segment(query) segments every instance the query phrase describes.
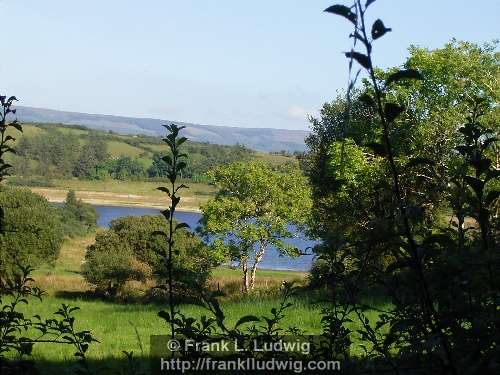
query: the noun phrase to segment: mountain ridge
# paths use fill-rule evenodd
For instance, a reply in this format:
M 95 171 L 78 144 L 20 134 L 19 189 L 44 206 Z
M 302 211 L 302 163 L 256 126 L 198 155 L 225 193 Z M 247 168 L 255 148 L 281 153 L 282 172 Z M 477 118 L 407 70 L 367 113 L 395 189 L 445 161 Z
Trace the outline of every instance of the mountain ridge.
M 185 122 L 148 118 L 108 115 L 83 113 L 25 106 L 16 106 L 18 119 L 22 122 L 45 123 L 59 123 L 69 125 L 81 125 L 93 129 L 111 131 L 121 134 L 142 134 L 156 136 L 161 136 L 165 134 L 165 130 L 162 125 L 173 123 L 186 126 L 184 135 L 193 141 L 227 145 L 240 144 L 259 151 L 278 151 L 285 150 L 290 152 L 307 150 L 304 139 L 309 133 L 308 131 L 267 128 L 247 128 L 231 126 L 209 125 L 204 125 Z

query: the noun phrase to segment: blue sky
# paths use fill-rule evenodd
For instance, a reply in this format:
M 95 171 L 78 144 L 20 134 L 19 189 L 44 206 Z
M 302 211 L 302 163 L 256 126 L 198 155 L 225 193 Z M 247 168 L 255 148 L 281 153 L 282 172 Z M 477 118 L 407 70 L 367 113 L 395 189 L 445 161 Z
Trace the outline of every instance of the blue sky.
M 4 39 L 0 62 L 1 92 L 16 95 L 24 105 L 82 112 L 158 118 L 204 124 L 299 129 L 308 129 L 307 114 L 315 114 L 324 102 L 333 98 L 346 84 L 347 64 L 341 52 L 349 49 L 348 35 L 351 30 L 348 22 L 321 11 L 336 1 L 296 0 L 257 0 L 249 1 L 227 0 L 141 0 L 0 0 L 0 18 Z M 381 17 L 393 31 L 377 43 L 375 61 L 381 68 L 403 64 L 409 44 L 435 48 L 454 38 L 483 43 L 500 37 L 499 27 L 500 1 L 404 0 L 377 0 L 370 11 L 372 17 Z

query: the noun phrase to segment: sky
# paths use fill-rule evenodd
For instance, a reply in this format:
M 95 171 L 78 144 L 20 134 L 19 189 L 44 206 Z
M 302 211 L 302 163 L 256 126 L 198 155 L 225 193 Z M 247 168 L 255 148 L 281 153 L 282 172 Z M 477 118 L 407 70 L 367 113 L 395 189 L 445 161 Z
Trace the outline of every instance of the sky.
M 347 62 L 342 53 L 350 49 L 351 25 L 345 20 L 321 11 L 337 2 L 314 0 L 141 0 L 0 0 L 0 19 L 3 34 L 2 53 L 0 60 L 0 92 L 5 95 L 17 95 L 21 105 L 80 112 L 155 118 L 204 124 L 249 127 L 265 127 L 306 130 L 308 126 L 307 115 L 316 115 L 324 102 L 331 100 L 347 85 Z M 411 44 L 436 49 L 452 38 L 484 43 L 500 37 L 500 0 L 467 1 L 463 0 L 378 0 L 370 7 L 369 20 L 380 18 L 394 31 L 376 42 L 374 58 L 376 65 L 384 68 L 402 64 L 407 56 L 407 49 Z

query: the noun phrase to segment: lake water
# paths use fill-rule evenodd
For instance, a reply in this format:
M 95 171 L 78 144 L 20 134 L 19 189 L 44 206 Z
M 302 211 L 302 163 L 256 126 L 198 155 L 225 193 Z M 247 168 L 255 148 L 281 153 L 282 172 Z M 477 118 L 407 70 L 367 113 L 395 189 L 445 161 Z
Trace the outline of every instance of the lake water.
M 305 271 L 309 271 L 311 267 L 313 259 L 313 255 L 302 255 L 296 258 L 281 256 L 276 249 L 271 247 L 267 250 L 263 259 L 260 264 L 260 269 L 286 270 Z M 128 216 L 159 215 L 160 210 L 151 208 L 129 207 L 123 207 L 94 205 L 99 216 L 97 223 L 99 227 L 107 228 L 112 220 L 121 217 Z M 190 226 L 191 230 L 195 230 L 199 226 L 200 214 L 192 212 L 178 211 L 174 217 L 178 220 L 186 223 Z M 317 242 L 305 239 L 297 238 L 287 239 L 287 242 L 297 247 L 304 253 L 311 254 L 311 249 Z

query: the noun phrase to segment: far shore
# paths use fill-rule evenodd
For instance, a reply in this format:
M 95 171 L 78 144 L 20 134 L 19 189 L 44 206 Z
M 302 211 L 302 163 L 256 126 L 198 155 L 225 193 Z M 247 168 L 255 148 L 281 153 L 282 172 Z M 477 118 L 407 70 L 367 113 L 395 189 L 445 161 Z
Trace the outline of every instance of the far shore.
M 169 205 L 167 199 L 161 200 L 155 197 L 150 197 L 141 195 L 129 194 L 124 194 L 108 192 L 88 191 L 83 191 L 75 190 L 76 196 L 84 202 L 94 205 L 98 205 L 124 207 L 134 207 L 164 209 Z M 70 189 L 41 188 L 31 187 L 31 191 L 41 195 L 46 198 L 49 202 L 56 203 L 63 203 L 69 190 Z M 201 213 L 200 208 L 193 205 L 194 201 L 193 197 L 185 197 L 180 202 L 178 210 L 180 211 Z

